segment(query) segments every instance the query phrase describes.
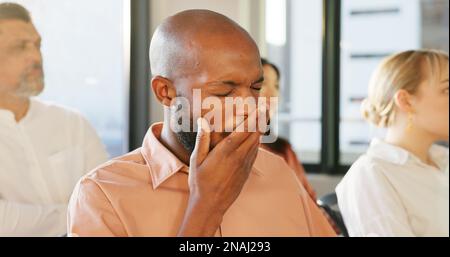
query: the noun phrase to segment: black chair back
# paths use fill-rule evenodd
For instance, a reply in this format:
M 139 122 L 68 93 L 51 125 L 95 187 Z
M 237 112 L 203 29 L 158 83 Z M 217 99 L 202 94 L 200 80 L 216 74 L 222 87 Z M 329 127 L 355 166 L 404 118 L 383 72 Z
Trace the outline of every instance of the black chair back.
M 338 202 L 336 193 L 331 193 L 317 200 L 317 203 L 319 207 L 323 208 L 326 212 L 333 220 L 338 227 L 341 232 L 343 236 L 347 237 L 349 236 L 344 221 L 342 217 L 338 206 Z

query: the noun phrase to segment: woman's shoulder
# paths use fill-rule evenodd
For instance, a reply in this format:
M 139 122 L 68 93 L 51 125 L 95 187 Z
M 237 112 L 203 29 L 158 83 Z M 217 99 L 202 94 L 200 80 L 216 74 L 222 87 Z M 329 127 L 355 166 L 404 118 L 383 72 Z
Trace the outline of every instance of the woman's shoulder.
M 389 163 L 381 159 L 372 157 L 372 156 L 365 154 L 360 156 L 357 161 L 353 164 L 347 173 L 342 180 L 341 184 L 354 184 L 362 186 L 368 185 L 374 185 L 376 182 L 385 183 L 387 178 L 385 172 L 388 168 Z M 369 181 L 371 183 L 364 183 Z

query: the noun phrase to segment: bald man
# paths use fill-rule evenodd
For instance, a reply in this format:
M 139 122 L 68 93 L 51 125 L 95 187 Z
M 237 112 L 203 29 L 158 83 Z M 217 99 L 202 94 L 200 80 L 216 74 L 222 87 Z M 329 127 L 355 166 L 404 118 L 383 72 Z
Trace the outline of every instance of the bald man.
M 154 124 L 147 133 L 142 147 L 127 155 L 107 163 L 83 178 L 75 189 L 70 202 L 68 218 L 69 234 L 73 236 L 299 236 L 335 236 L 333 230 L 309 196 L 294 173 L 282 159 L 259 148 L 261 133 L 257 131 L 250 131 L 250 120 L 260 120 L 264 115 L 255 110 L 233 115 L 243 115 L 244 122 L 232 121 L 233 131 L 221 130 L 211 124 L 206 118 L 209 109 L 201 109 L 198 121 L 195 117 L 193 108 L 185 108 L 196 104 L 195 91 L 201 91 L 201 101 L 211 96 L 223 104 L 226 97 L 258 99 L 263 80 L 263 71 L 257 46 L 246 31 L 225 16 L 207 10 L 189 10 L 168 18 L 159 26 L 153 37 L 150 49 L 150 58 L 153 76 L 151 84 L 154 95 L 165 108 L 163 123 Z M 174 130 L 171 124 L 179 122 L 180 112 L 190 117 L 188 127 L 193 130 L 185 131 Z M 222 128 L 226 127 L 229 120 L 226 116 Z M 245 123 L 243 132 L 237 128 Z

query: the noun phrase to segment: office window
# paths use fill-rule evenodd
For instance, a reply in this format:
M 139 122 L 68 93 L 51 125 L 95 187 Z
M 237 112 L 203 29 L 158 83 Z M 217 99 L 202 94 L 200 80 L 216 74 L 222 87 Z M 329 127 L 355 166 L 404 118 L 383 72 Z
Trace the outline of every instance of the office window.
M 281 68 L 281 91 L 279 121 L 279 128 L 280 136 L 289 140 L 301 161 L 306 164 L 319 164 L 321 160 L 321 129 L 322 107 L 321 103 L 322 97 L 322 27 L 323 7 L 322 1 L 300 0 L 266 0 L 266 36 L 268 59 Z
M 360 112 L 361 101 L 367 96 L 368 84 L 372 72 L 384 57 L 397 52 L 411 49 L 426 48 L 435 48 L 449 52 L 449 0 L 374 0 L 370 1 L 352 0 L 343 0 L 341 12 L 341 67 L 340 108 L 341 112 L 340 135 L 340 162 L 344 165 L 348 165 L 354 162 L 361 154 L 365 152 L 372 137 L 377 136 L 383 136 L 384 131 L 367 124 L 362 118 Z
M 31 13 L 34 22 L 43 39 L 42 51 L 43 55 L 46 87 L 40 98 L 60 104 L 78 110 L 90 121 L 106 146 L 111 156 L 117 156 L 127 151 L 128 103 L 129 32 L 130 14 L 129 1 L 123 0 L 18 0 L 16 2 L 26 7 Z

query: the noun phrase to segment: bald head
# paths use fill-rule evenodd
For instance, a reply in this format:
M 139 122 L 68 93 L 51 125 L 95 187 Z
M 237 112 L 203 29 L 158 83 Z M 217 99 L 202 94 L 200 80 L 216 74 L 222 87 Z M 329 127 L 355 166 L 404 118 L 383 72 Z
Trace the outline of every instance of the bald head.
M 152 39 L 150 50 L 150 59 L 152 72 L 153 76 L 161 76 L 171 80 L 192 75 L 200 74 L 207 67 L 216 64 L 220 58 L 216 58 L 218 54 L 225 55 L 237 55 L 237 57 L 244 55 L 252 55 L 257 58 L 259 57 L 259 51 L 257 45 L 248 33 L 235 22 L 221 14 L 206 10 L 189 10 L 177 14 L 166 19 L 157 29 Z

